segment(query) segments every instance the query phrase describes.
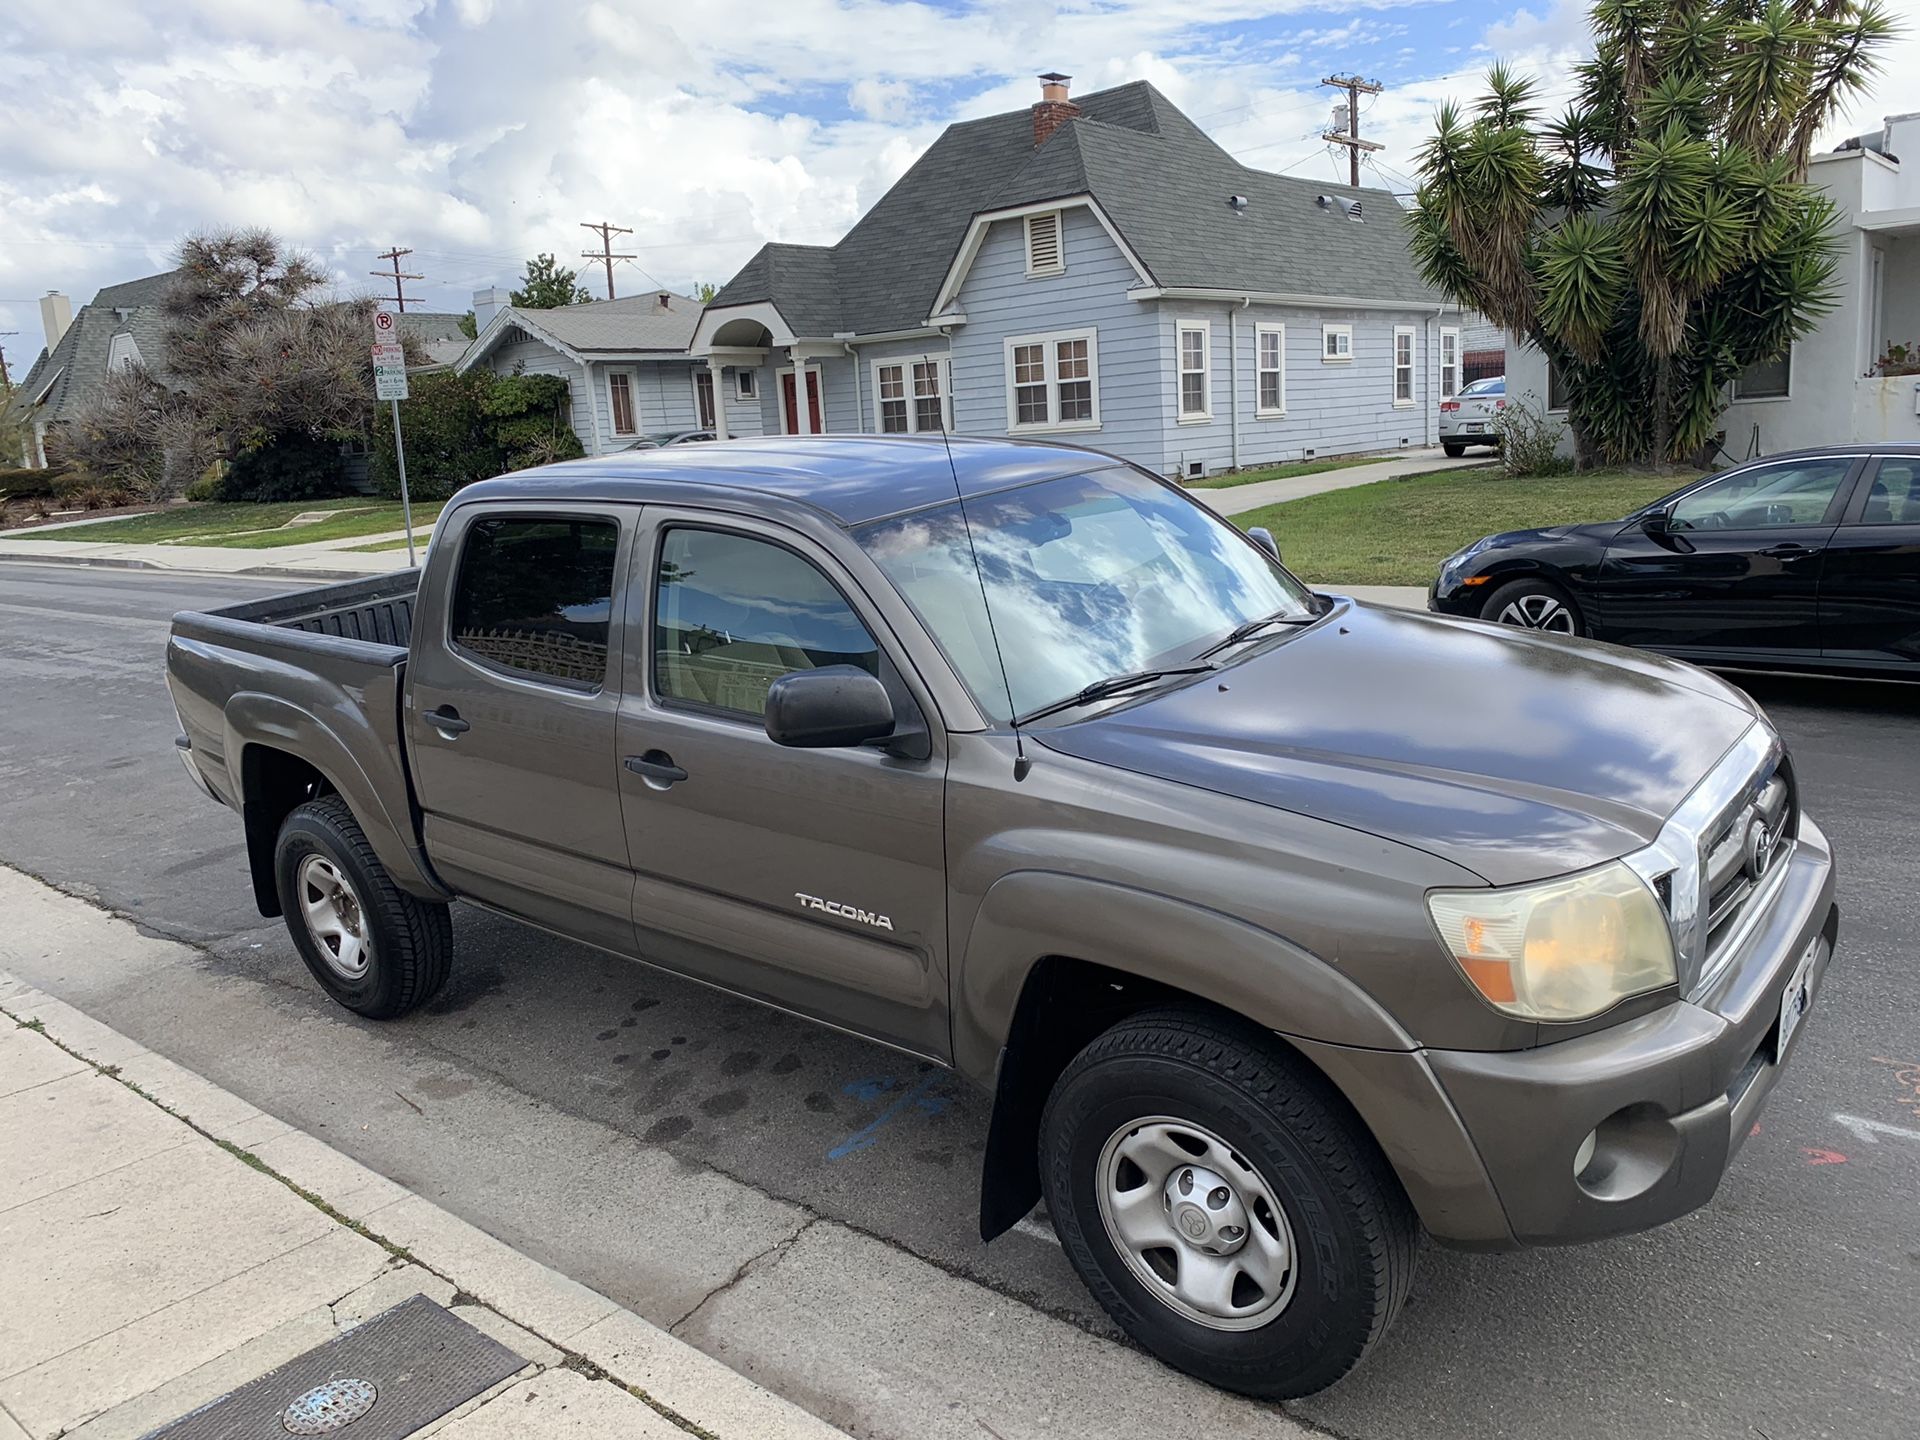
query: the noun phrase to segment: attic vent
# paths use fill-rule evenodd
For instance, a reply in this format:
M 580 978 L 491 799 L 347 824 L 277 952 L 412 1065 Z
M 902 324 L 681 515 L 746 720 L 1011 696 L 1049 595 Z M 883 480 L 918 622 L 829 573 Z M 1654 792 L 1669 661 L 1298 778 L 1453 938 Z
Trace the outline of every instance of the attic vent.
M 1230 208 L 1236 211 L 1245 211 L 1250 203 L 1248 197 L 1238 194 L 1229 196 L 1227 202 Z
M 1063 268 L 1060 229 L 1060 213 L 1055 211 L 1030 215 L 1026 218 L 1025 229 L 1027 252 L 1027 272 L 1030 276 L 1059 273 Z
M 1328 208 L 1332 206 L 1334 201 L 1332 196 L 1323 193 L 1316 196 L 1316 204 L 1322 208 Z
M 1346 209 L 1349 220 L 1356 222 L 1363 222 L 1362 205 L 1360 201 L 1355 200 L 1347 203 Z

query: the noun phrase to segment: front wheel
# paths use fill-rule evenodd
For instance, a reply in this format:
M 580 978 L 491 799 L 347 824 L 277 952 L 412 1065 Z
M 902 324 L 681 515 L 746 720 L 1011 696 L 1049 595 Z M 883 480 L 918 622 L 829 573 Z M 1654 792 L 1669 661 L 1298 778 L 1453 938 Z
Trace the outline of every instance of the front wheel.
M 338 1004 L 372 1019 L 398 1018 L 425 1003 L 445 984 L 451 965 L 452 935 L 448 906 L 409 895 L 394 884 L 344 800 L 335 794 L 301 804 L 283 821 L 275 849 L 275 878 L 283 913 L 298 952 L 317 982 Z
M 1130 1017 L 1089 1044 L 1064 1072 L 1047 1105 L 1042 1126 L 1042 1166 L 1049 1211 L 1068 1257 L 1097 1300 L 1131 1337 L 1167 1363 L 1221 1388 L 1274 1400 L 1322 1390 L 1347 1374 L 1389 1326 L 1409 1289 L 1418 1223 L 1384 1156 L 1335 1092 L 1263 1033 L 1202 1013 L 1173 1010 Z
M 1582 614 L 1570 594 L 1551 582 L 1538 579 L 1522 579 L 1499 587 L 1488 598 L 1481 611 L 1482 618 L 1522 628 L 1581 637 L 1587 633 Z

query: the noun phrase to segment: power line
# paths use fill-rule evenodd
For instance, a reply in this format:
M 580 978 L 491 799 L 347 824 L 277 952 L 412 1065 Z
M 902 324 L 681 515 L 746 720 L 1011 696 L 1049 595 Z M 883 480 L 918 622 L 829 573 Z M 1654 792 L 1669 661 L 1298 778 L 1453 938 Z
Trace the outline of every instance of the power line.
M 391 272 L 381 271 L 367 272 L 376 278 L 391 279 L 394 286 L 394 298 L 398 311 L 404 314 L 409 300 L 417 305 L 422 303 L 419 298 L 406 296 L 404 290 L 404 281 L 425 279 L 424 275 L 413 272 L 403 272 L 400 268 L 400 259 L 414 252 L 409 248 L 395 247 L 389 251 L 379 254 L 376 258 L 391 262 Z
M 601 261 L 605 268 L 608 300 L 616 299 L 613 275 L 613 264 L 615 260 L 634 261 L 637 257 L 630 253 L 617 254 L 611 251 L 612 235 L 628 235 L 632 234 L 631 228 L 614 226 L 609 222 L 580 222 L 581 226 L 598 233 L 602 241 L 601 252 L 582 252 L 582 258 Z
M 1344 106 L 1346 127 L 1344 134 L 1337 128 L 1341 119 L 1340 107 L 1336 107 L 1334 125 L 1322 134 L 1327 141 L 1344 146 L 1348 149 L 1351 187 L 1359 189 L 1361 151 L 1377 151 L 1386 148 L 1381 143 L 1362 139 L 1358 128 L 1361 115 L 1360 97 L 1362 93 L 1377 97 L 1384 87 L 1376 80 L 1363 80 L 1358 75 L 1336 75 L 1321 80 L 1322 86 L 1346 90 L 1349 102 Z

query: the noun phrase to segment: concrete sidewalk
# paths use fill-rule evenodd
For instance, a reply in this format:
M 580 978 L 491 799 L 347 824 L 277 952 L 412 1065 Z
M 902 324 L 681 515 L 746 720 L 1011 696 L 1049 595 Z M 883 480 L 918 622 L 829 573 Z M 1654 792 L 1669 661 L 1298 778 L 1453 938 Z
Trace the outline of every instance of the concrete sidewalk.
M 405 550 L 359 554 L 336 546 L 375 543 L 385 536 L 354 537 L 349 541 L 325 541 L 263 549 L 117 542 L 65 541 L 18 538 L 0 533 L 0 562 L 70 564 L 246 576 L 285 577 L 291 580 L 335 580 L 388 573 L 407 566 Z
M 257 1380 L 279 1416 L 278 1368 L 418 1295 L 507 1348 L 494 1373 L 522 1367 L 410 1433 L 476 1440 L 498 1437 L 634 1437 L 638 1440 L 832 1440 L 842 1433 L 600 1295 L 534 1261 L 309 1136 L 0 971 L 0 1340 L 0 1440 L 133 1440 Z M 414 1389 L 437 1382 L 446 1357 L 430 1349 L 406 1379 Z M 195 1435 L 226 1434 L 202 1416 Z
M 1187 492 L 1222 515 L 1237 515 L 1272 504 L 1407 476 L 1448 470 L 1482 468 L 1495 463 L 1495 457 L 1483 453 L 1450 459 L 1437 447 L 1406 452 L 1373 464 L 1359 465 L 1289 478 L 1225 487 L 1193 487 Z

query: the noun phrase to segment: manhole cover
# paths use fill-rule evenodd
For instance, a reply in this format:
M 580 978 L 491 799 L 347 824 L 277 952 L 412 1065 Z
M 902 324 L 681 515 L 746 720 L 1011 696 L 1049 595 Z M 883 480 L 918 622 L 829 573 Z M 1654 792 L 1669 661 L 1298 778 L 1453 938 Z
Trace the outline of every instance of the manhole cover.
M 350 1425 L 368 1413 L 377 1401 L 378 1393 L 374 1385 L 364 1380 L 351 1378 L 329 1381 L 306 1392 L 288 1406 L 282 1416 L 283 1427 L 293 1435 L 306 1436 L 326 1434 Z

